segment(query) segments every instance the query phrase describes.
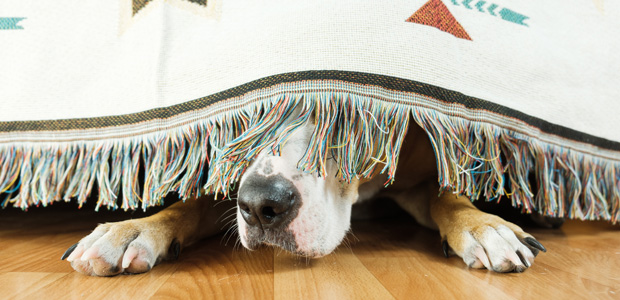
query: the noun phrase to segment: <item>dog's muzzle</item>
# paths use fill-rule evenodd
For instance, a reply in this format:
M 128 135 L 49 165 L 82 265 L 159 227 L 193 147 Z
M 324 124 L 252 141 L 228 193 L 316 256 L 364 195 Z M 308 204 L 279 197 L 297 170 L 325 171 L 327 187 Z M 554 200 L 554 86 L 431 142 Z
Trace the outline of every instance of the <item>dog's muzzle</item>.
M 247 225 L 247 231 L 246 240 L 249 248 L 255 248 L 262 243 L 266 243 L 279 246 L 289 251 L 295 251 L 296 247 L 294 238 L 287 228 L 290 223 L 297 216 L 301 202 L 300 195 L 294 184 L 289 180 L 280 175 L 263 176 L 263 175 L 254 174 L 245 179 L 240 187 L 238 195 L 238 202 L 239 212 Z

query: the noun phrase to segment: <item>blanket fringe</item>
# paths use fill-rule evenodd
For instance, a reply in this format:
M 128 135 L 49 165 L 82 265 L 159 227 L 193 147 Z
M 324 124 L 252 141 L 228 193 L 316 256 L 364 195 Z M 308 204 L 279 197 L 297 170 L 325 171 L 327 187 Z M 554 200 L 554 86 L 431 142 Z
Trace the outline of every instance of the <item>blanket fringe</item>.
M 609 220 L 615 223 L 619 220 L 620 191 L 618 162 L 601 159 L 572 150 L 544 143 L 536 139 L 505 130 L 494 125 L 451 117 L 426 109 L 415 109 L 414 120 L 427 131 L 435 150 L 440 186 L 444 189 L 468 196 L 473 200 L 483 198 L 492 201 L 504 196 L 511 198 L 513 206 L 521 208 L 523 212 L 528 213 L 535 211 L 548 216 L 588 220 Z M 539 185 L 533 188 L 529 182 L 535 182 Z M 530 181 L 532 175 L 534 180 Z
M 20 143 L 0 145 L 0 194 L 2 207 L 13 206 L 26 209 L 30 206 L 46 206 L 56 201 L 76 199 L 81 207 L 96 185 L 100 194 L 96 208 L 117 209 L 120 201 L 120 208 L 126 210 L 161 205 L 165 195 L 175 191 L 184 200 L 203 192 L 227 195 L 256 155 L 265 149 L 278 153 L 291 134 L 311 118 L 315 124 L 308 150 L 297 166 L 305 171 L 327 177 L 325 163 L 329 156 L 338 158 L 338 178 L 349 181 L 357 177 L 369 177 L 378 170 L 389 175 L 388 185 L 394 180 L 400 149 L 410 121 L 414 121 L 426 131 L 435 151 L 440 186 L 444 189 L 476 199 L 483 198 L 489 201 L 507 197 L 526 214 L 536 211 L 549 216 L 618 222 L 620 215 L 620 162 L 543 142 L 538 139 L 490 124 L 447 115 L 432 109 L 340 92 L 269 97 L 265 100 L 245 104 L 212 117 L 175 128 L 119 140 L 54 143 Z

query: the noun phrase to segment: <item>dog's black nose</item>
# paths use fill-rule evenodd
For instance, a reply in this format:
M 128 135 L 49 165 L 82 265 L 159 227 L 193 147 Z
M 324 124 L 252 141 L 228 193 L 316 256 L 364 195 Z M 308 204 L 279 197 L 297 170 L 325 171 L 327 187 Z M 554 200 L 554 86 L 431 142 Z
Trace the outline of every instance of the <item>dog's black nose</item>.
M 290 222 L 297 214 L 297 205 L 299 194 L 292 182 L 280 175 L 268 176 L 253 175 L 246 179 L 240 187 L 238 197 L 238 205 L 242 216 L 248 225 L 253 226 L 260 226 L 264 229 L 277 227 L 286 222 Z

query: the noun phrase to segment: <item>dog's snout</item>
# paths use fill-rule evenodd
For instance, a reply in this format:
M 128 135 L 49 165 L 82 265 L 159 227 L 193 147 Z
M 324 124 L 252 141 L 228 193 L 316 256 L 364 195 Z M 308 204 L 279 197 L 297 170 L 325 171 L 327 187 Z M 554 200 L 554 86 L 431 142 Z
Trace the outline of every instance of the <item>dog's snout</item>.
M 279 226 L 284 222 L 290 221 L 296 213 L 295 205 L 298 200 L 298 194 L 297 190 L 291 181 L 279 175 L 265 177 L 256 175 L 249 178 L 244 182 L 239 191 L 238 204 L 241 215 L 248 225 L 253 226 L 259 226 L 265 229 Z
M 285 198 L 275 199 L 266 198 L 247 201 L 247 198 L 239 198 L 239 207 L 242 213 L 244 220 L 250 225 L 255 226 L 260 224 L 263 227 L 267 227 L 279 225 L 279 221 L 281 221 L 290 208 L 292 203 Z M 292 196 L 289 200 L 295 200 Z

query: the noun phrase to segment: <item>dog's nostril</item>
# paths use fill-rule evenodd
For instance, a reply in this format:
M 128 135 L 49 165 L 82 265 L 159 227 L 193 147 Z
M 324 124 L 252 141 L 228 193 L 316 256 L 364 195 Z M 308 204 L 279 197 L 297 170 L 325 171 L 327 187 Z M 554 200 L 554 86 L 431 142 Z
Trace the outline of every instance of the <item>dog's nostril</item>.
M 270 220 L 271 220 L 276 217 L 277 214 L 273 208 L 268 206 L 267 207 L 263 207 L 261 212 L 265 219 Z
M 249 214 L 251 213 L 250 209 L 247 205 L 243 203 L 239 203 L 238 205 L 241 210 Z
M 299 194 L 293 183 L 289 180 L 279 175 L 265 177 L 256 175 L 247 177 L 239 190 L 238 205 L 241 216 L 249 226 L 259 226 L 264 229 L 275 228 L 286 222 L 290 222 L 296 215 L 296 208 L 299 204 Z

